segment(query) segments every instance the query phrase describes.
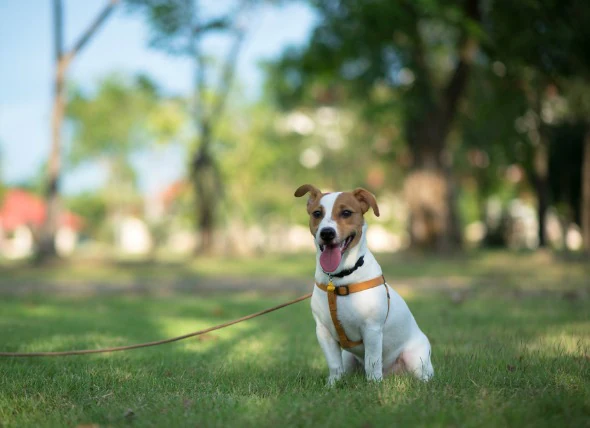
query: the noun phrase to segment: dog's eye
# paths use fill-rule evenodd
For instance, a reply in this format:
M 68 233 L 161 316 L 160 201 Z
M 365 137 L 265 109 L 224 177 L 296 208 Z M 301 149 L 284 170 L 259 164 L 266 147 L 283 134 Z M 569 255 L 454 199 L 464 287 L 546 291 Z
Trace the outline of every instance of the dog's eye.
M 353 213 L 349 210 L 344 210 L 341 212 L 341 216 L 344 218 L 349 218 L 352 214 Z
M 319 210 L 315 210 L 317 211 L 312 212 L 312 216 L 317 219 L 321 218 L 322 216 L 322 212 Z

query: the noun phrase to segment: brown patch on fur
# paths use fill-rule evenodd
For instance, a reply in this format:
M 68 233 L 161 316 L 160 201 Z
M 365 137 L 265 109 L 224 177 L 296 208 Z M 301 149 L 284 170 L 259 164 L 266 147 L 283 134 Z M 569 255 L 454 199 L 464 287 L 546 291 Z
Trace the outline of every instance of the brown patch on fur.
M 361 188 L 356 188 L 352 193 L 356 199 L 360 202 L 362 210 L 363 210 L 363 214 L 368 211 L 369 207 L 373 209 L 375 215 L 378 217 L 380 216 L 379 209 L 374 195 L 365 189 Z
M 310 219 L 309 223 L 310 229 L 311 234 L 315 237 L 318 228 L 320 223 L 326 214 L 323 206 L 319 205 L 322 197 L 321 195 L 317 200 L 310 204 L 308 204 L 308 212 L 310 215 Z M 313 211 L 321 211 L 322 215 L 317 218 L 312 215 Z
M 333 220 L 337 223 L 338 230 L 341 242 L 354 233 L 355 237 L 348 247 L 350 249 L 359 243 L 362 235 L 362 229 L 364 222 L 363 216 L 364 212 L 358 199 L 351 192 L 342 192 L 336 199 L 333 206 L 331 216 Z M 349 217 L 345 217 L 343 213 L 348 210 L 352 213 Z
M 310 184 L 305 184 L 297 188 L 294 194 L 295 197 L 301 197 L 310 192 L 310 196 L 307 203 L 308 207 L 308 213 L 309 211 L 309 206 L 315 201 L 319 201 L 321 199 L 322 193 L 319 189 L 314 186 Z
M 375 198 L 372 194 L 364 189 L 359 188 L 352 192 L 343 192 L 337 197 L 334 203 L 331 215 L 333 220 L 337 223 L 341 242 L 353 234 L 355 234 L 353 241 L 349 244 L 348 249 L 352 248 L 359 243 L 362 235 L 362 228 L 364 224 L 364 219 L 363 215 L 367 212 L 370 205 L 377 214 L 379 213 Z M 348 217 L 342 214 L 348 210 L 352 214 Z
M 310 192 L 310 196 L 307 202 L 307 211 L 310 216 L 310 230 L 313 236 L 316 234 L 319 224 L 325 215 L 324 209 L 320 204 L 320 202 L 325 193 L 322 193 L 319 189 L 314 186 L 310 184 L 304 184 L 295 191 L 294 196 L 301 197 Z M 322 215 L 318 218 L 316 218 L 311 214 L 317 210 L 321 211 Z

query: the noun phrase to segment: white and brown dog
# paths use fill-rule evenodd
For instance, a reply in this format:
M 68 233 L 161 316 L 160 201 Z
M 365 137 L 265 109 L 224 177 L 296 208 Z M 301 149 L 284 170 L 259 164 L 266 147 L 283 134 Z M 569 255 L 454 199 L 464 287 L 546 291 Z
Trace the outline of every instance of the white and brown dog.
M 317 251 L 315 279 L 316 283 L 312 297 L 311 306 L 316 325 L 316 334 L 329 368 L 328 384 L 332 385 L 344 374 L 363 366 L 368 380 L 381 380 L 385 374 L 407 371 L 425 382 L 435 374 L 430 359 L 431 349 L 429 341 L 420 329 L 404 300 L 385 282 L 380 265 L 367 247 L 366 236 L 367 225 L 363 216 L 371 207 L 378 217 L 379 210 L 374 196 L 365 189 L 359 188 L 351 192 L 323 193 L 314 186 L 307 184 L 299 187 L 295 193 L 296 198 L 310 193 L 306 208 L 310 216 L 310 229 L 315 241 Z

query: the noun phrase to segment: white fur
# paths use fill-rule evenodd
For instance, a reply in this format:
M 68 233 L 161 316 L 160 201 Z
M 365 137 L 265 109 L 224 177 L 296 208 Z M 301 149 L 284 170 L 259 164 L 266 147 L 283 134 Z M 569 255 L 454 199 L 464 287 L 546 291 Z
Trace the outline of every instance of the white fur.
M 381 380 L 383 376 L 403 368 L 422 380 L 427 381 L 435 374 L 430 360 L 431 348 L 428 339 L 420 329 L 404 300 L 387 284 L 391 299 L 389 315 L 387 317 L 387 297 L 385 288 L 381 286 L 346 296 L 337 296 L 337 309 L 338 317 L 349 339 L 353 341 L 363 340 L 363 344 L 342 351 L 338 343 L 338 336 L 331 318 L 326 292 L 314 286 L 311 304 L 313 315 L 316 322 L 316 334 L 329 368 L 328 384 L 333 385 L 344 373 L 352 371 L 359 365 L 363 366 L 368 380 Z M 364 255 L 364 264 L 351 274 L 343 278 L 332 278 L 335 286 L 369 280 L 378 276 L 382 273 L 381 267 L 367 247 L 366 238 L 367 223 L 362 226 L 362 235 L 359 243 L 346 251 L 336 272 L 353 267 L 360 256 Z M 331 218 L 332 207 L 339 193 L 331 193 L 322 197 L 320 202 L 324 207 L 326 214 L 319 225 L 315 238 L 317 252 L 315 280 L 319 283 L 328 283 L 329 279 L 320 266 L 319 234 L 322 228 L 329 226 L 338 231 L 337 223 Z M 337 236 L 336 240 L 340 241 L 342 237 Z

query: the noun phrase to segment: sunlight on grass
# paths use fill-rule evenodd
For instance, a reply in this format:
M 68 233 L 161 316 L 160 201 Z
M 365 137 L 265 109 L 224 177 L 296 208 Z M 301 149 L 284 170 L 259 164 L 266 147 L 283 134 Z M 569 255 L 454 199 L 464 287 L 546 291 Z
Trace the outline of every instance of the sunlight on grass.
M 546 356 L 558 357 L 566 355 L 579 357 L 590 356 L 590 338 L 588 334 L 590 329 L 580 330 L 580 334 L 571 334 L 562 332 L 548 333 L 537 337 L 534 341 L 528 342 L 525 348 L 526 350 L 543 352 Z M 581 323 L 585 325 L 589 323 Z
M 34 340 L 27 344 L 23 352 L 41 352 L 49 350 L 58 351 L 72 349 L 92 349 L 102 347 L 109 347 L 127 345 L 127 340 L 125 337 L 106 334 L 95 332 L 86 332 L 83 336 L 71 334 L 53 334 L 49 337 L 44 337 Z

